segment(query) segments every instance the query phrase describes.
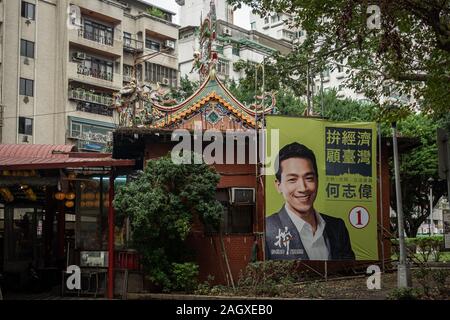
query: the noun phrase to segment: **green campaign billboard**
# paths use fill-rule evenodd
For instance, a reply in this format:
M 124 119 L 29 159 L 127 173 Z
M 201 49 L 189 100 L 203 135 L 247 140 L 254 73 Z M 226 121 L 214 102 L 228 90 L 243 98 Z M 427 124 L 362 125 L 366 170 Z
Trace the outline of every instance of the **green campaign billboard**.
M 277 116 L 268 116 L 266 124 L 266 144 L 265 211 L 266 215 L 265 250 L 266 259 L 288 260 L 292 259 L 307 260 L 378 260 L 377 235 L 377 210 L 376 123 L 365 123 L 333 122 L 320 119 Z M 279 134 L 273 134 L 277 129 Z

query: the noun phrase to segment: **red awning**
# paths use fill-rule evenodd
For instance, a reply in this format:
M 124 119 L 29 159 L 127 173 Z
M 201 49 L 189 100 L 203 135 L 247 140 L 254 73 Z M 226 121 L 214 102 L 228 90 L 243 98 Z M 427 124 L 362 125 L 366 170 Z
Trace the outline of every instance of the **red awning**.
M 84 153 L 79 153 L 78 157 L 74 146 L 70 145 L 39 145 L 17 144 L 0 144 L 0 170 L 21 170 L 44 169 L 74 168 L 93 167 L 116 167 L 133 166 L 136 161 L 127 159 L 112 159 L 110 154 L 99 154 L 93 153 L 88 156 Z

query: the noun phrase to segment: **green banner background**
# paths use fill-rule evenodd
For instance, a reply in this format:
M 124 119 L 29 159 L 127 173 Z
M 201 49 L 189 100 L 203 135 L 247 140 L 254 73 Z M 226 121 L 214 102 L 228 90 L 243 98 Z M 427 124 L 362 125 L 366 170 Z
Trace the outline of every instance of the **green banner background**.
M 271 129 L 279 129 L 279 148 L 293 142 L 298 142 L 305 145 L 315 153 L 317 162 L 319 178 L 318 194 L 314 206 L 317 211 L 343 219 L 349 232 L 352 248 L 355 253 L 357 260 L 378 260 L 377 235 L 377 175 L 376 156 L 377 134 L 375 123 L 359 122 L 351 123 L 345 122 L 332 122 L 320 119 L 300 118 L 280 116 L 268 116 L 266 124 L 267 133 L 266 142 L 266 157 L 271 156 L 275 157 L 279 150 L 270 150 L 271 142 Z M 337 176 L 326 176 L 326 128 L 339 128 L 356 129 L 368 129 L 372 132 L 370 140 L 371 146 L 370 150 L 371 180 L 359 174 L 344 174 Z M 350 199 L 340 196 L 336 198 L 330 198 L 326 189 L 328 183 L 351 184 L 357 186 L 362 184 L 371 186 L 371 197 L 362 199 Z M 265 180 L 265 211 L 267 216 L 277 213 L 284 204 L 284 199 L 277 191 L 275 187 L 275 175 L 266 175 Z M 350 223 L 349 212 L 356 207 L 363 207 L 369 212 L 369 223 L 362 228 L 357 228 Z M 274 163 L 266 164 L 273 168 Z M 342 181 L 329 181 L 336 178 Z M 358 186 L 355 191 L 358 194 Z

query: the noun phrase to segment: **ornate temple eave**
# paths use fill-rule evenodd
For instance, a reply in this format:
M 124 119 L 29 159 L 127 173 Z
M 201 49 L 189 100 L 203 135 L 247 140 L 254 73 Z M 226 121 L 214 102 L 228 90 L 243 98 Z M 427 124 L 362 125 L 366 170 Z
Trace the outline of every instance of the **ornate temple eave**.
M 208 77 L 196 91 L 182 103 L 171 107 L 154 104 L 155 108 L 162 112 L 166 113 L 165 117 L 156 121 L 152 126 L 155 128 L 163 128 L 177 123 L 197 112 L 207 103 L 212 100 L 218 102 L 235 117 L 243 121 L 244 124 L 254 128 L 256 127 L 257 119 L 261 115 L 272 112 L 274 106 L 272 105 L 262 110 L 251 110 L 237 100 L 221 81 L 215 75 L 212 79 Z

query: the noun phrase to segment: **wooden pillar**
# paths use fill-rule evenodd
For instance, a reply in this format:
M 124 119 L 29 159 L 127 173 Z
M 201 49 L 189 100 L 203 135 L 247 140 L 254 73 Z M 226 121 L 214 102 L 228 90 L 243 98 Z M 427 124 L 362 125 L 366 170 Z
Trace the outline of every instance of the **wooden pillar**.
M 46 205 L 45 216 L 45 220 L 43 225 L 44 247 L 44 257 L 45 265 L 50 265 L 52 256 L 54 254 L 52 245 L 53 241 L 53 222 L 56 209 L 57 205 L 57 200 L 53 196 L 54 190 L 50 189 L 51 190 L 47 190 Z
M 61 259 L 65 258 L 64 257 L 65 241 L 65 206 L 63 201 L 58 202 L 58 218 L 57 216 L 58 222 L 58 257 Z
M 114 192 L 114 183 L 115 175 L 114 170 L 112 170 L 109 179 L 109 195 L 108 226 L 108 234 L 109 232 L 108 241 L 108 290 L 107 295 L 108 299 L 113 299 L 114 295 L 114 239 L 115 219 L 114 215 L 115 215 L 113 206 Z

